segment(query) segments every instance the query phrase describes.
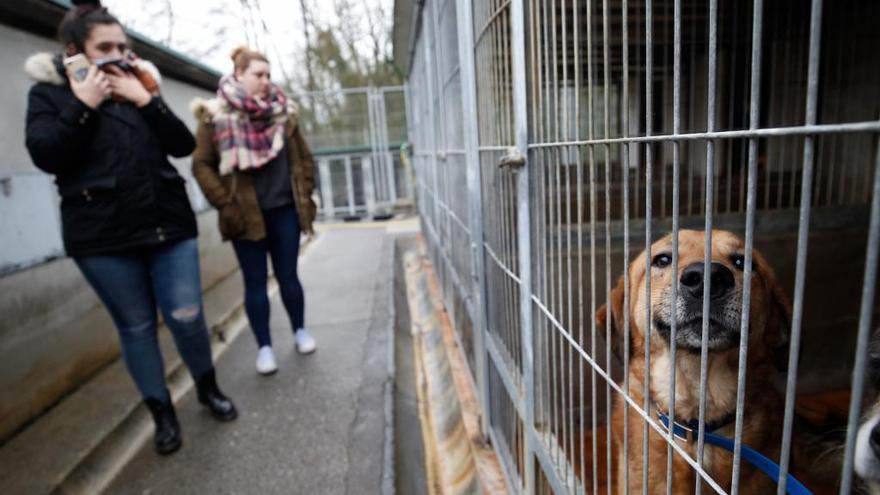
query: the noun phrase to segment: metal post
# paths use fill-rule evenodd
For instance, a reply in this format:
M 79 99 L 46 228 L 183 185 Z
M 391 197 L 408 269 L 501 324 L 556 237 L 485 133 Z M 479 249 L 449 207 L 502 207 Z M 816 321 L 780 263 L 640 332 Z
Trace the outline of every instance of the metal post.
M 880 147 L 876 152 L 869 232 L 865 261 L 864 276 L 857 337 L 856 354 L 853 372 L 852 393 L 849 411 L 848 425 L 840 494 L 845 495 L 851 493 L 853 478 L 855 442 L 866 373 L 869 342 L 871 332 L 874 303 L 880 254 Z
M 368 88 L 365 93 L 367 104 L 367 117 L 367 128 L 369 139 L 371 158 L 376 156 L 377 143 L 376 145 L 375 114 L 374 105 L 372 92 L 372 88 Z M 376 187 L 375 182 L 372 187 L 375 195 L 380 195 L 380 188 Z M 368 208 L 368 215 L 376 214 L 375 210 Z M 372 164 L 376 163 L 376 160 L 370 160 L 371 165 Z M 370 178 L 374 178 L 374 174 L 370 174 Z M 366 176 L 363 181 L 366 183 Z
M 809 235 L 809 227 L 814 160 L 815 140 L 814 136 L 806 136 L 804 144 L 804 159 L 800 211 L 793 310 L 785 405 L 785 410 L 780 469 L 777 495 L 784 495 L 786 491 L 787 476 L 789 467 L 798 366 L 802 328 L 803 303 L 806 274 L 806 263 Z M 815 124 L 817 119 L 822 0 L 813 0 L 811 10 L 810 37 L 806 107 L 806 124 L 810 125 Z
M 704 274 L 711 274 L 711 256 L 714 204 L 714 181 L 715 141 L 711 140 L 706 140 L 706 154 L 704 222 Z M 709 8 L 709 32 L 707 118 L 707 133 L 715 130 L 716 109 L 717 47 L 717 0 L 711 0 Z M 705 417 L 706 405 L 706 394 L 708 379 L 708 319 L 703 318 L 701 331 L 700 388 L 698 411 L 699 423 L 696 456 L 697 466 L 701 468 L 705 445 L 705 429 L 702 425 Z M 709 295 L 711 288 L 711 277 L 704 277 L 703 314 L 708 314 L 709 308 Z M 697 495 L 701 493 L 703 481 L 698 478 L 695 490 Z
M 329 164 L 330 160 L 326 158 L 319 158 L 318 160 L 321 186 L 322 206 L 325 214 L 327 218 L 335 218 L 335 213 L 334 202 L 333 197 L 331 176 Z
M 753 138 L 749 140 L 745 245 L 744 250 L 745 258 L 743 276 L 740 346 L 738 369 L 738 379 L 734 443 L 734 462 L 731 494 L 735 495 L 740 492 L 738 474 L 741 457 L 743 428 L 744 400 L 747 360 L 749 346 L 751 287 L 755 215 L 756 211 L 758 143 L 758 138 Z M 750 129 L 757 129 L 760 123 L 761 59 L 762 53 L 761 46 L 763 27 L 763 0 L 754 0 L 753 13 L 750 95 Z M 709 292 L 711 288 L 705 288 L 704 292 Z
M 349 215 L 354 215 L 356 214 L 352 168 L 350 156 L 345 156 L 344 162 L 345 164 L 345 170 L 347 194 Z
M 459 42 L 459 60 L 462 94 L 462 107 L 464 119 L 464 143 L 467 168 L 467 186 L 469 197 L 469 212 L 471 263 L 474 303 L 477 319 L 474 323 L 474 343 L 476 367 L 476 381 L 483 413 L 481 417 L 481 426 L 484 438 L 487 438 L 490 426 L 491 406 L 488 387 L 488 359 L 485 342 L 489 325 L 489 318 L 487 305 L 488 295 L 486 281 L 483 216 L 482 197 L 482 175 L 480 167 L 478 118 L 476 109 L 477 96 L 475 70 L 472 2 L 468 0 L 456 0 L 456 6 Z
M 374 185 L 375 181 L 373 173 L 372 160 L 370 156 L 365 155 L 361 157 L 362 179 L 364 190 L 364 196 L 367 214 L 372 216 L 376 211 L 376 202 Z
M 388 124 L 386 104 L 386 90 L 380 87 L 377 91 L 379 118 L 378 126 L 380 138 L 382 155 L 385 165 L 385 169 L 387 176 L 388 198 L 392 206 L 397 200 L 397 196 L 395 174 L 392 157 L 389 151 L 390 141 L 388 135 Z
M 427 94 L 427 105 L 430 146 L 430 172 L 433 176 L 433 185 L 434 189 L 431 194 L 433 201 L 433 217 L 430 222 L 432 226 L 436 229 L 439 209 L 437 188 L 438 180 L 437 137 L 435 108 L 434 107 L 434 71 L 432 68 L 432 63 L 433 57 L 430 51 L 430 45 L 428 33 L 429 28 L 432 36 L 434 23 L 423 22 L 422 24 L 425 35 L 422 42 L 424 51 L 425 79 L 425 87 Z M 422 15 L 428 15 L 427 9 L 422 11 Z
M 681 92 L 681 0 L 675 0 L 674 4 L 673 93 L 673 135 L 679 134 L 681 130 L 681 104 L 680 100 Z M 678 280 L 679 248 L 680 184 L 680 142 L 673 140 L 673 188 L 672 221 L 672 280 Z M 676 393 L 676 351 L 677 319 L 671 318 L 670 340 L 669 395 L 668 414 L 670 423 L 675 424 Z M 667 450 L 667 494 L 671 495 L 674 491 L 673 486 L 673 446 L 675 439 L 673 432 L 674 428 L 669 428 L 667 440 L 669 444 Z M 677 291 L 678 285 L 673 283 L 671 292 L 670 311 L 674 311 L 677 305 L 678 295 Z M 665 205 L 665 187 L 662 204 Z M 664 167 L 662 174 L 665 179 L 666 175 Z M 707 166 L 707 171 L 712 169 Z
M 408 79 L 402 90 L 404 101 L 408 147 L 407 152 L 410 156 L 409 162 L 411 171 L 404 167 L 404 171 L 407 195 L 418 212 L 418 199 L 415 194 L 418 185 L 412 181 L 416 178 L 416 165 L 415 150 L 414 146 L 416 134 L 413 115 L 411 92 L 409 80 Z
M 382 165 L 383 161 L 381 155 L 381 137 L 379 131 L 379 118 L 376 97 L 377 90 L 371 87 L 367 90 L 366 94 L 368 106 L 368 129 L 370 142 L 373 172 L 371 176 L 373 180 L 372 185 L 374 189 L 374 194 L 378 204 L 384 204 L 386 196 L 383 191 L 384 186 Z M 376 209 L 368 211 L 369 214 L 375 214 L 379 212 Z
M 526 494 L 535 494 L 535 476 L 534 441 L 537 437 L 534 425 L 534 392 L 532 320 L 531 243 L 531 223 L 530 170 L 527 157 L 526 164 L 518 171 L 517 184 L 517 230 L 519 257 L 520 295 L 522 322 L 521 336 L 522 346 L 523 375 L 525 387 L 525 427 L 528 434 L 524 436 L 524 474 Z M 526 54 L 525 21 L 525 0 L 516 0 L 511 2 L 511 47 L 514 114 L 514 140 L 517 152 L 524 157 L 528 156 L 528 144 L 527 95 L 525 58 Z
M 652 0 L 645 0 L 645 29 L 645 136 L 652 136 L 653 110 L 653 23 Z M 651 247 L 653 239 L 652 226 L 653 215 L 652 211 L 653 185 L 653 144 L 646 144 L 645 149 L 645 250 L 646 275 L 651 273 L 651 262 L 652 256 Z M 644 331 L 644 347 L 645 351 L 644 364 L 643 410 L 649 414 L 652 406 L 650 402 L 651 364 L 651 331 Z M 642 483 L 643 489 L 647 494 L 649 479 L 649 423 L 645 421 L 643 426 L 642 449 L 643 454 Z M 651 276 L 647 275 L 644 280 L 645 304 L 645 321 L 651 321 Z
M 377 165 L 381 168 L 381 174 L 382 186 L 385 190 L 384 201 L 392 204 L 394 199 L 393 186 L 393 175 L 388 158 L 388 149 L 387 124 L 385 112 L 384 93 L 381 89 L 376 89 L 374 96 L 375 101 L 377 145 L 378 159 Z

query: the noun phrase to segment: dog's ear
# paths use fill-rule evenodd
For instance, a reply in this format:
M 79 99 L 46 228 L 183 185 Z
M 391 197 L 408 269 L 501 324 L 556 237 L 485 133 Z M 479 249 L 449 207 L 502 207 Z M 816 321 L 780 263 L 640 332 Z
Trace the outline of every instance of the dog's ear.
M 769 301 L 768 311 L 769 315 L 767 332 L 765 339 L 767 347 L 771 352 L 772 361 L 776 369 L 781 372 L 787 372 L 790 352 L 790 340 L 792 313 L 791 301 L 783 288 L 777 279 L 773 270 L 760 253 L 756 251 L 754 253 L 755 265 L 764 281 L 768 293 Z
M 773 362 L 777 370 L 781 372 L 787 372 L 790 353 L 791 313 L 791 305 L 783 289 L 777 283 L 771 292 L 773 308 L 777 315 L 775 319 L 777 323 L 777 329 L 772 328 L 768 329 L 773 334 L 771 338 L 772 346 L 772 356 Z
M 598 309 L 596 315 L 597 325 L 599 329 L 605 336 L 606 340 L 610 343 L 612 351 L 621 362 L 624 362 L 625 339 L 629 337 L 623 326 L 624 314 L 624 276 L 622 275 L 618 280 L 617 284 L 610 294 L 610 298 L 611 310 L 604 304 Z

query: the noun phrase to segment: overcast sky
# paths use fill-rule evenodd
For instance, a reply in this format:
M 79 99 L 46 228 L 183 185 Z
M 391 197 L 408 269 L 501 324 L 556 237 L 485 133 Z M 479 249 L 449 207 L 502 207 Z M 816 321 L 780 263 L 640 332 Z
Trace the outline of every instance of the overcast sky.
M 285 72 L 297 81 L 296 67 L 301 66 L 305 42 L 302 15 L 299 0 L 204 0 L 196 1 L 174 0 L 103 0 L 103 4 L 126 25 L 164 44 L 168 37 L 170 18 L 167 14 L 169 7 L 173 13 L 173 27 L 171 31 L 171 47 L 189 55 L 197 56 L 200 61 L 224 73 L 231 71 L 230 50 L 236 46 L 244 44 L 256 45 L 270 57 L 273 68 L 273 78 L 281 81 Z M 334 0 L 306 0 L 307 4 L 320 24 L 330 26 L 338 25 Z M 393 0 L 350 0 L 355 8 L 362 9 L 381 4 L 390 18 L 393 9 Z M 248 27 L 251 18 L 259 30 L 256 34 Z M 243 3 L 250 3 L 252 13 L 250 17 Z M 267 29 L 269 36 L 264 35 L 263 20 Z M 364 39 L 363 48 L 369 47 Z M 389 17 L 387 25 L 392 25 Z M 206 54 L 211 47 L 216 47 Z

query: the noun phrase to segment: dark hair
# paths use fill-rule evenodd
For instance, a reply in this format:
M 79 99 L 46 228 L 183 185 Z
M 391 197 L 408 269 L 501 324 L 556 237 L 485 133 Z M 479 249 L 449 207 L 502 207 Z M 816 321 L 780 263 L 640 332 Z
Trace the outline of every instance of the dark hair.
M 94 26 L 98 24 L 121 24 L 117 18 L 111 14 L 106 8 L 101 6 L 100 0 L 73 0 L 74 7 L 65 14 L 58 28 L 58 38 L 65 47 L 73 44 L 78 52 L 84 51 L 84 44 Z
M 261 52 L 253 50 L 246 46 L 241 46 L 234 48 L 230 55 L 234 65 L 234 72 L 245 72 L 252 61 L 257 60 L 269 63 L 268 58 Z

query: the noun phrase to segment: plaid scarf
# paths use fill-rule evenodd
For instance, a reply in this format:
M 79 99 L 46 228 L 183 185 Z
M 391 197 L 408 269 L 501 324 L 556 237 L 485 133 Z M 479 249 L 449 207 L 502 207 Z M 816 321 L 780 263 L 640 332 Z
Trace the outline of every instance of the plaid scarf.
M 236 170 L 258 169 L 275 158 L 284 147 L 285 127 L 292 104 L 278 86 L 271 84 L 268 96 L 264 98 L 248 97 L 243 87 L 230 75 L 222 77 L 217 93 L 220 100 L 229 111 L 218 112 L 213 118 L 214 128 L 213 139 L 220 157 L 219 172 L 224 175 Z

